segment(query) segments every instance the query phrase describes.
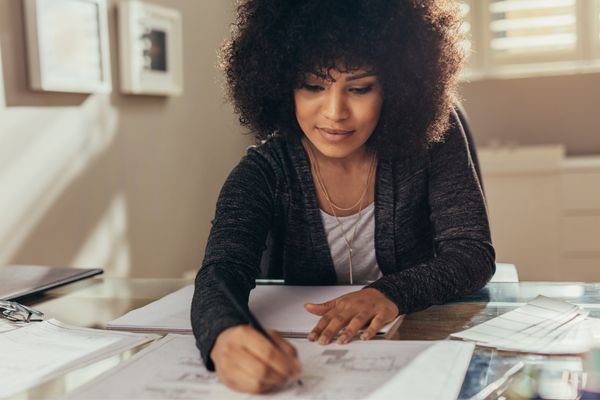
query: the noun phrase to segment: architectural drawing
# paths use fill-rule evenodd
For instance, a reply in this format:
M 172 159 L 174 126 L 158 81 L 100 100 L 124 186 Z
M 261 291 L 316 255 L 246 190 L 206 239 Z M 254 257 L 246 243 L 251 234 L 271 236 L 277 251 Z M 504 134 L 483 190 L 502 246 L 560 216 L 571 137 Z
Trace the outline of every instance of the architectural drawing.
M 382 387 L 394 382 L 405 371 L 409 371 L 412 364 L 423 353 L 431 353 L 429 362 L 454 367 L 452 358 L 444 364 L 444 358 L 453 353 L 442 348 L 437 353 L 429 351 L 439 342 L 418 342 L 373 340 L 368 342 L 356 341 L 346 345 L 333 344 L 324 346 L 302 339 L 290 339 L 291 343 L 296 347 L 303 367 L 302 386 L 291 382 L 277 392 L 267 395 L 271 399 L 295 398 L 319 400 L 367 398 Z M 171 334 L 136 355 L 131 359 L 71 394 L 71 399 L 123 399 L 195 399 L 199 398 L 222 399 L 253 399 L 257 396 L 232 391 L 219 382 L 217 375 L 206 370 L 202 364 L 192 336 Z M 455 348 L 454 354 L 465 356 L 467 360 L 460 379 L 448 379 L 448 372 L 438 366 L 439 374 L 445 385 L 451 384 L 453 390 L 458 391 L 472 352 L 472 345 L 456 342 L 445 342 L 446 347 Z M 403 382 L 395 393 L 411 398 L 411 385 Z

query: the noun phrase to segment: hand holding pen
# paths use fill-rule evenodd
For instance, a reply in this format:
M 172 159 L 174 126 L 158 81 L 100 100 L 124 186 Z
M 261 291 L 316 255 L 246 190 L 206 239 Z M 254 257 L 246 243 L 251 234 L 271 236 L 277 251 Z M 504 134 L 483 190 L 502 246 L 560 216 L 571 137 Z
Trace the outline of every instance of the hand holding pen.
M 298 381 L 301 371 L 301 367 L 294 347 L 274 331 L 267 332 L 256 319 L 229 291 L 223 283 L 222 285 L 223 291 L 237 309 L 249 323 L 249 325 L 239 325 L 226 329 L 219 334 L 212 349 L 210 356 L 215 365 L 217 373 L 221 381 L 234 390 L 255 393 L 262 393 L 270 391 L 282 386 L 291 379 Z

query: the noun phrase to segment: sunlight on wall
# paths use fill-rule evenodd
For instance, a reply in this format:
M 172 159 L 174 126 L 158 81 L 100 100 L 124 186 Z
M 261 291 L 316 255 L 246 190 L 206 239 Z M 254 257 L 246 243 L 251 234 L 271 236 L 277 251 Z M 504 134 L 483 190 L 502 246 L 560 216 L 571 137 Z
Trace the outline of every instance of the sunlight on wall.
M 118 114 L 110 104 L 108 95 L 92 95 L 79 107 L 23 107 L 5 108 L 4 103 L 4 89 L 0 86 L 0 188 L 0 210 L 3 210 L 0 219 L 0 264 L 8 262 L 31 231 L 61 193 L 90 163 L 110 145 L 116 133 Z M 4 75 L 0 67 L 0 79 Z
M 105 275 L 112 276 L 125 277 L 129 275 L 131 267 L 130 249 L 127 239 L 127 212 L 126 199 L 122 194 L 118 194 L 113 199 L 97 225 L 87 238 L 79 253 L 69 265 L 87 267 L 100 267 L 105 269 Z

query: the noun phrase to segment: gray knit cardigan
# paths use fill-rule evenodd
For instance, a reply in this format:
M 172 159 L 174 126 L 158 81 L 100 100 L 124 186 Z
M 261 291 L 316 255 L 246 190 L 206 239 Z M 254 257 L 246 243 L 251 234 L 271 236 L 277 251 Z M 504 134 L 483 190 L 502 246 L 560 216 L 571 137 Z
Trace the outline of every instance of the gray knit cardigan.
M 198 348 L 207 367 L 214 368 L 209 355 L 217 335 L 226 328 L 247 323 L 220 290 L 219 281 L 223 282 L 245 305 L 261 271 L 261 260 L 269 236 L 270 248 L 267 273 L 271 277 L 284 279 L 287 285 L 336 285 L 336 276 L 318 205 L 308 157 L 299 139 L 275 137 L 251 149 L 230 174 L 220 193 L 203 263 L 196 278 L 191 310 L 191 321 Z M 413 312 L 463 296 L 484 287 L 495 271 L 495 254 L 491 242 L 485 203 L 458 117 L 453 115 L 453 122 L 443 142 L 433 144 L 419 161 L 380 160 L 376 172 L 375 203 L 375 247 L 377 261 L 383 277 L 368 286 L 380 291 L 395 303 L 402 314 Z

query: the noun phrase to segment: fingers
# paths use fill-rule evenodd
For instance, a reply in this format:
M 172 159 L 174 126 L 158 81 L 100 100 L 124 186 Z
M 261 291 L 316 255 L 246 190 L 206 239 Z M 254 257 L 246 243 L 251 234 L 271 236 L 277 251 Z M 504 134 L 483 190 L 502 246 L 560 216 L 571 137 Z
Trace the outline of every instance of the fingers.
M 313 341 L 318 339 L 319 344 L 325 345 L 330 343 L 340 331 L 342 329 L 346 326 L 353 316 L 351 310 L 345 312 L 341 312 L 336 309 L 321 318 L 315 327 L 309 335 L 308 339 Z
M 294 350 L 289 349 L 287 342 L 276 335 L 273 339 L 279 344 L 285 345 L 285 350 L 274 344 L 267 338 L 252 328 L 248 333 L 248 337 L 244 344 L 246 349 L 258 359 L 282 376 L 287 378 L 291 378 L 300 374 L 300 364 L 297 358 Z
M 382 328 L 384 324 L 392 320 L 399 314 L 399 309 L 395 304 L 376 289 L 367 288 L 353 292 L 323 304 L 305 304 L 306 309 L 321 317 L 307 338 L 312 341 L 317 341 L 321 344 L 329 344 L 337 334 L 341 332 L 337 342 L 341 344 L 348 343 L 367 323 L 370 327 L 360 337 L 365 340 L 372 338 Z M 330 308 L 324 315 L 323 310 Z
M 304 306 L 306 310 L 313 314 L 315 314 L 321 316 L 325 314 L 331 310 L 336 306 L 336 299 L 323 303 L 318 304 L 312 303 L 306 303 Z
M 281 336 L 274 330 L 269 330 L 268 332 L 272 339 L 276 342 L 279 349 L 283 351 L 288 355 L 293 358 L 297 358 L 297 351 L 295 347 Z
M 332 317 L 325 314 L 330 312 L 336 308 L 338 298 L 326 302 L 318 304 L 312 303 L 308 303 L 304 305 L 305 309 L 310 312 L 319 316 L 323 316 L 319 321 L 315 327 L 308 336 L 308 340 L 313 341 L 319 339 L 323 331 L 327 327 L 330 322 Z M 323 337 L 324 344 L 329 342 Z M 337 334 L 337 331 L 334 333 Z
M 374 337 L 381 328 L 385 325 L 386 321 L 381 314 L 378 314 L 372 319 L 370 324 L 368 328 L 361 334 L 360 339 L 363 340 L 368 340 Z
M 364 313 L 360 313 L 352 319 L 346 328 L 338 338 L 337 343 L 341 344 L 345 344 L 352 340 L 356 335 L 359 331 L 361 329 L 365 326 L 372 317 L 370 314 Z
M 262 393 L 273 389 L 284 384 L 291 378 L 295 379 L 300 375 L 301 369 L 295 350 L 292 346 L 277 334 L 272 333 L 274 343 L 248 325 L 241 325 L 232 328 L 228 328 L 219 335 L 211 352 L 211 357 L 215 365 L 218 375 L 222 382 L 233 389 L 253 393 Z
M 255 393 L 261 393 L 272 389 L 285 383 L 288 378 L 283 376 L 250 353 L 246 352 L 240 352 L 235 358 L 231 357 L 218 367 L 217 371 L 221 380 L 227 385 L 237 390 Z M 225 374 L 221 374 L 222 371 L 229 371 Z

